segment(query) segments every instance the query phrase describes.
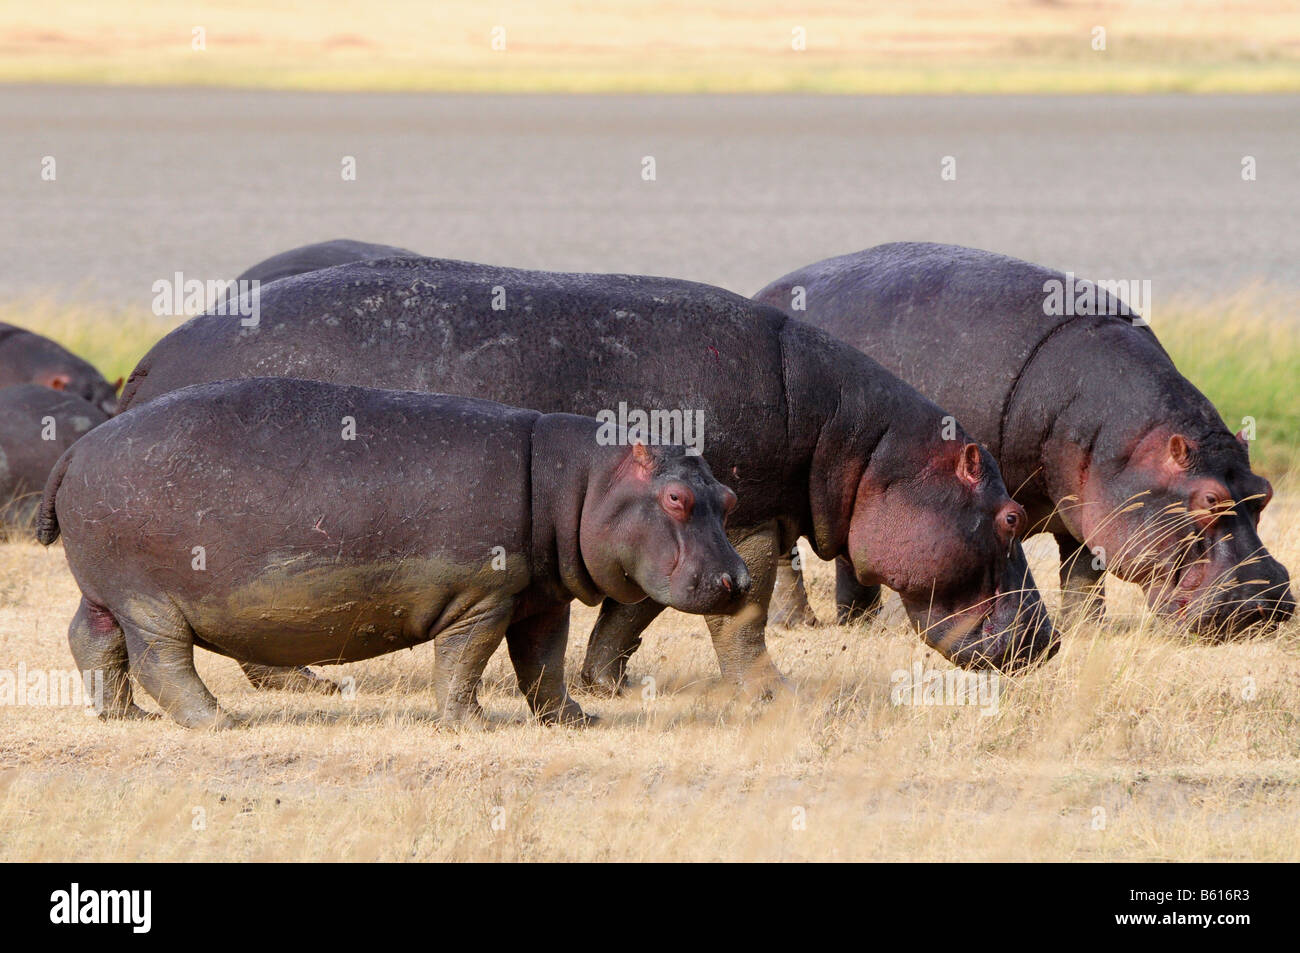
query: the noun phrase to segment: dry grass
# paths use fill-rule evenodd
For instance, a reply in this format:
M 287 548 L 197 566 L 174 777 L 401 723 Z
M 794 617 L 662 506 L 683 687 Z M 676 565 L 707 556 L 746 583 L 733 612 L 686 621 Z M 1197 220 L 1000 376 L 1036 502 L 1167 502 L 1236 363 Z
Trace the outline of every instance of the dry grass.
M 346 2 L 197 2 L 180 8 L 167 0 L 56 0 L 40 5 L 8 4 L 0 12 L 0 81 L 250 86 L 307 89 L 391 89 L 493 91 L 708 91 L 917 92 L 1292 91 L 1300 89 L 1300 10 L 1286 0 L 1228 4 L 1217 0 L 988 0 L 923 0 L 886 4 L 836 0 L 800 7 L 748 0 L 713 0 L 665 5 L 662 0 L 498 2 L 395 0 L 363 9 Z M 1092 50 L 1092 29 L 1107 29 L 1106 51 Z M 794 28 L 806 29 L 806 51 L 792 49 Z M 505 50 L 492 50 L 492 29 L 505 28 Z M 205 29 L 205 50 L 192 50 L 192 30 Z
M 710 682 L 717 669 L 702 621 L 670 612 L 656 623 L 632 666 L 634 690 L 626 699 L 583 699 L 604 720 L 589 730 L 543 729 L 528 722 L 503 651 L 489 667 L 484 702 L 499 724 L 482 732 L 452 733 L 435 728 L 431 646 L 330 672 L 356 677 L 352 699 L 253 692 L 232 662 L 200 652 L 199 671 L 227 708 L 253 721 L 247 729 L 215 734 L 186 732 L 168 722 L 103 724 L 70 707 L 0 707 L 0 860 L 219 859 L 909 859 L 1299 859 L 1300 805 L 1300 621 L 1254 642 L 1215 646 L 1191 643 L 1143 614 L 1137 590 L 1111 581 L 1111 624 L 1067 632 L 1065 650 L 1042 670 L 1003 684 L 996 715 L 982 716 L 977 708 L 892 706 L 891 675 L 914 664 L 949 669 L 903 622 L 896 601 L 869 626 L 770 632 L 772 654 L 797 685 L 797 701 L 753 713 L 729 712 Z M 1280 491 L 1261 526 L 1266 544 L 1292 570 L 1300 568 L 1300 473 L 1280 480 L 1297 447 L 1295 407 L 1286 403 L 1298 354 L 1285 317 L 1248 302 L 1231 308 L 1162 309 L 1156 328 L 1176 358 L 1232 420 L 1249 413 L 1260 420 L 1261 455 Z M 64 634 L 78 597 L 59 547 L 0 543 L 0 671 L 71 668 Z M 21 300 L 0 309 L 0 317 L 52 335 L 117 377 L 171 326 L 148 316 Z M 1056 560 L 1048 536 L 1029 544 L 1036 577 L 1053 603 Z M 813 605 L 828 618 L 834 583 L 828 566 L 810 569 Z M 594 612 L 577 611 L 569 665 L 576 670 Z M 640 679 L 657 678 L 657 699 L 643 699 Z
M 314 860 L 969 859 L 1294 860 L 1300 857 L 1300 742 L 1295 701 L 1300 687 L 1300 624 L 1252 642 L 1209 647 L 1188 641 L 1144 616 L 1136 589 L 1111 582 L 1113 623 L 1068 633 L 1062 654 L 1040 671 L 1004 684 L 994 716 L 972 707 L 892 706 L 891 675 L 921 659 L 927 667 L 948 668 L 907 629 L 892 601 L 882 621 L 863 627 L 774 631 L 771 650 L 797 686 L 797 700 L 753 712 L 729 712 L 709 682 L 717 667 L 700 620 L 671 613 L 657 622 L 632 667 L 636 691 L 619 700 L 583 699 L 603 721 L 589 730 L 539 728 L 527 720 L 502 650 L 489 667 L 483 701 L 497 723 L 487 730 L 456 733 L 434 726 L 430 647 L 326 672 L 357 679 L 353 699 L 253 692 L 230 661 L 200 652 L 200 672 L 226 706 L 253 724 L 227 733 L 190 733 L 167 722 L 103 724 L 73 708 L 0 708 L 0 860 L 109 859 Z M 78 597 L 59 548 L 14 542 L 0 547 L 0 668 L 70 668 L 64 632 Z M 1300 492 L 1286 487 L 1264 520 L 1264 540 L 1284 562 L 1300 567 Z M 1055 562 L 1046 536 L 1029 546 L 1038 581 L 1051 591 Z M 810 568 L 813 604 L 826 615 L 833 581 L 827 565 Z M 575 642 L 584 641 L 594 613 L 582 609 L 574 622 Z M 644 700 L 638 683 L 649 674 L 658 679 L 656 699 Z M 581 644 L 570 648 L 570 666 L 580 663 Z

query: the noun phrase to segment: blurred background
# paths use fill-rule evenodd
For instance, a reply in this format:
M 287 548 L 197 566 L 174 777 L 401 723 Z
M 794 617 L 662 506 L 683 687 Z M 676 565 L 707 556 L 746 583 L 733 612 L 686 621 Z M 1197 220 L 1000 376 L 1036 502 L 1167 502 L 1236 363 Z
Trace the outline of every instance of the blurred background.
M 660 273 L 714 283 L 746 295 L 802 264 L 887 241 L 930 240 L 983 247 L 1096 278 L 1151 280 L 1153 325 L 1185 371 L 1216 400 L 1230 424 L 1253 415 L 1272 475 L 1288 468 L 1300 443 L 1300 358 L 1293 304 L 1300 276 L 1300 7 L 1292 2 L 1099 2 L 1063 0 L 916 0 L 908 3 L 622 2 L 443 3 L 63 2 L 0 5 L 0 200 L 6 226 L 0 275 L 0 319 L 42 328 L 101 363 L 110 378 L 126 372 L 168 324 L 148 312 L 153 281 L 168 277 L 231 278 L 256 261 L 299 244 L 340 237 L 405 246 L 427 254 L 549 269 Z M 940 176 L 949 156 L 956 178 Z

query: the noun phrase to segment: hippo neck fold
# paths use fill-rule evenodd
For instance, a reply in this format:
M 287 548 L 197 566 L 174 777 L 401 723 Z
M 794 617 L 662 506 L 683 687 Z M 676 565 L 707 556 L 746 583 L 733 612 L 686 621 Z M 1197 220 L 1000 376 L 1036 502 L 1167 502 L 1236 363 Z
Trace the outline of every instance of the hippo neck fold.
M 802 530 L 821 559 L 831 559 L 845 552 L 856 498 L 863 485 L 882 487 L 905 476 L 904 448 L 928 437 L 938 439 L 941 412 L 916 391 L 861 352 L 791 318 L 781 332 L 787 396 L 792 465 L 806 471 L 808 509 Z
M 603 594 L 587 570 L 581 551 L 581 525 L 584 506 L 589 492 L 603 482 L 602 466 L 614 466 L 615 454 L 601 453 L 596 441 L 596 422 L 566 414 L 545 414 L 535 421 L 532 434 L 530 475 L 532 568 L 534 584 L 550 589 L 553 596 L 564 599 L 575 598 L 592 607 L 602 602 Z
M 1206 451 L 1240 453 L 1233 435 L 1209 400 L 1177 370 L 1152 333 L 1111 318 L 1055 334 L 1024 373 L 1009 415 L 1018 437 L 1003 449 L 1004 460 L 1028 459 L 1032 455 L 1048 497 L 1058 507 L 1067 499 L 1086 499 L 1089 481 L 1096 475 L 1109 479 L 1128 465 L 1131 454 L 1147 436 L 1157 432 L 1177 433 Z M 1105 381 L 1094 381 L 1086 370 L 1096 362 L 1079 358 L 1090 349 L 1109 369 Z M 1059 397 L 1050 401 L 1046 395 L 1058 394 L 1063 385 L 1075 396 L 1061 408 Z M 1073 521 L 1063 514 L 1064 521 L 1074 531 Z

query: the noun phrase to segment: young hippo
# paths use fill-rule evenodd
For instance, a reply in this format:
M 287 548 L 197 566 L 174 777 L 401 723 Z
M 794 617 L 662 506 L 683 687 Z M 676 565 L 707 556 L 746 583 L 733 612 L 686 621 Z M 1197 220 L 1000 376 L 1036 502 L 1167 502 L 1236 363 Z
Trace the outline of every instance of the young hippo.
M 486 663 L 503 638 L 529 706 L 542 722 L 582 722 L 585 716 L 565 689 L 564 664 L 570 600 L 636 602 L 649 597 L 694 614 L 725 611 L 749 589 L 749 577 L 722 524 L 736 497 L 713 478 L 705 462 L 678 446 L 610 445 L 593 419 L 520 410 L 481 400 L 282 379 L 248 379 L 189 387 L 114 419 L 71 447 L 49 476 L 39 516 L 38 538 L 47 545 L 62 534 L 70 568 L 84 596 L 68 633 L 78 668 L 105 671 L 105 715 L 136 717 L 127 671 L 184 727 L 221 727 L 230 721 L 194 671 L 194 645 L 268 666 L 357 661 L 436 639 L 435 687 L 444 721 L 480 716 L 475 690 Z
M 109 416 L 117 412 L 117 394 L 124 382 L 120 379 L 112 385 L 92 366 L 50 339 L 10 324 L 0 323 L 0 386 L 31 383 L 78 396 L 95 405 Z
M 91 429 L 107 420 L 108 416 L 103 410 L 75 395 L 34 384 L 23 384 L 0 388 L 0 524 L 8 526 L 29 526 L 37 508 L 46 479 L 64 451 Z

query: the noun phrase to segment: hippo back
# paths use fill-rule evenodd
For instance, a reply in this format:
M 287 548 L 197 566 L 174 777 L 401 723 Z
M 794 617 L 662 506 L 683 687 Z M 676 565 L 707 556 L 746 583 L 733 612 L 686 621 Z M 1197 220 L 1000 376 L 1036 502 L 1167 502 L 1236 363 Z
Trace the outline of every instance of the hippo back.
M 533 272 L 445 260 L 398 258 L 354 263 L 283 279 L 263 289 L 259 325 L 241 328 L 238 316 L 202 315 L 160 340 L 132 373 L 122 400 L 127 409 L 188 384 L 231 378 L 284 376 L 479 397 L 545 412 L 608 413 L 621 423 L 626 412 L 680 411 L 683 419 L 703 420 L 703 452 L 717 476 L 738 492 L 745 512 L 735 517 L 761 519 L 794 505 L 782 496 L 797 462 L 789 427 L 781 333 L 787 319 L 779 312 L 717 288 L 665 278 Z M 806 450 L 815 442 L 816 432 L 805 435 Z
M 810 265 L 773 282 L 755 296 L 869 354 L 955 416 L 981 441 L 1001 457 L 1002 415 L 1021 374 L 1045 342 L 1081 317 L 1045 313 L 1046 282 L 1065 280 L 1064 274 L 1024 261 L 976 249 L 931 243 L 891 243 Z M 1141 337 L 1140 347 L 1162 358 L 1164 353 L 1150 331 L 1121 316 L 1088 316 L 1084 323 L 1114 325 L 1121 334 Z M 793 307 L 797 289 L 802 288 L 807 310 Z
M 29 516 L 51 469 L 65 450 L 86 433 L 108 419 L 108 415 L 98 407 L 75 395 L 32 384 L 0 387 L 0 523 L 22 522 Z
M 240 274 L 237 280 L 259 280 L 263 285 L 286 277 L 357 261 L 396 257 L 421 258 L 417 253 L 398 247 L 344 239 L 337 239 L 298 247 L 275 255 L 258 263 Z

